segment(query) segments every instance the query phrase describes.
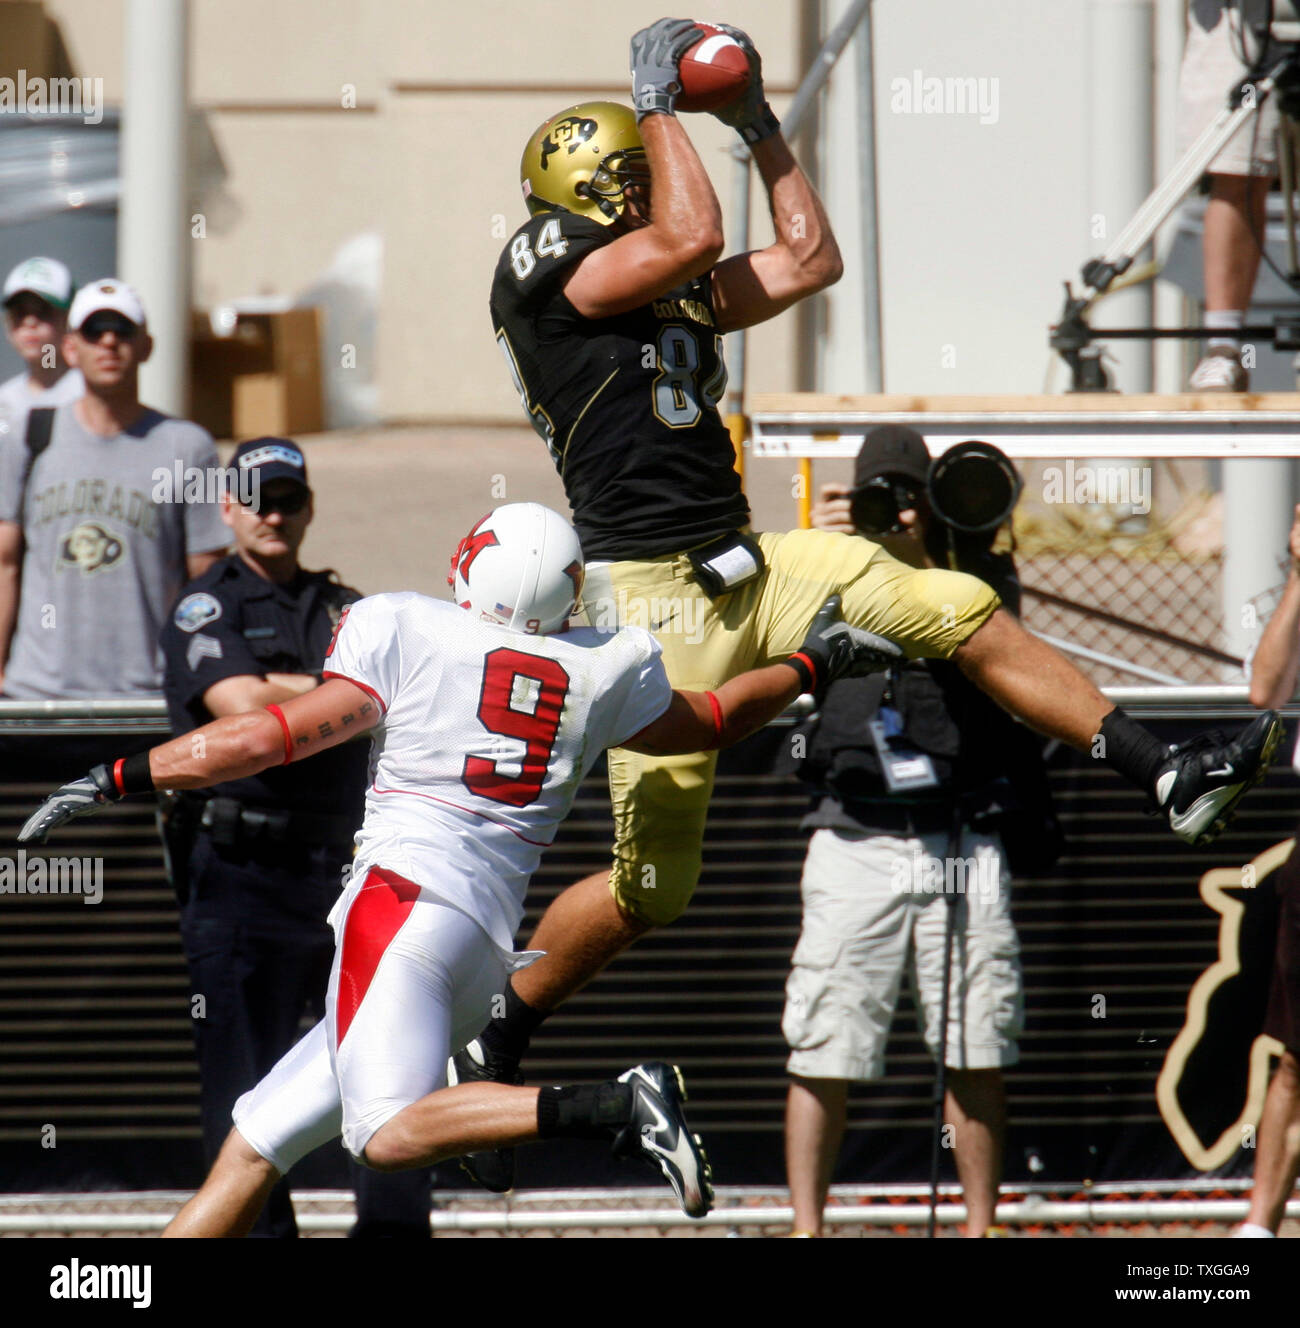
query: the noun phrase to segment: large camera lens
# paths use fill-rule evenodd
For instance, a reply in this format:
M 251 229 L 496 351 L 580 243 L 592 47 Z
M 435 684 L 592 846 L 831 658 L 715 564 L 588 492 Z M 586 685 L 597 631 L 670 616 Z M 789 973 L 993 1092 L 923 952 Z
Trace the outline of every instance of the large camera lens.
M 972 441 L 958 444 L 933 462 L 928 483 L 931 506 L 936 516 L 955 529 L 968 532 L 985 532 L 994 530 L 1010 516 L 1020 495 L 1022 484 L 1019 474 L 1004 453 L 987 443 Z

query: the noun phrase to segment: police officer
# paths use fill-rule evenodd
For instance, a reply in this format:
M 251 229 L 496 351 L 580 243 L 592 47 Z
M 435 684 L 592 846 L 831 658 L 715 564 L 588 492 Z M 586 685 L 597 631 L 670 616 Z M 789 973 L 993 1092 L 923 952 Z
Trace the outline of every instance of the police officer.
M 189 968 L 200 1077 L 203 1136 L 210 1163 L 229 1130 L 232 1107 L 295 1042 L 303 1014 L 321 1018 L 335 940 L 326 920 L 350 864 L 352 836 L 362 819 L 369 744 L 353 741 L 313 760 L 184 795 L 165 812 L 169 857 L 182 906 L 182 937 Z M 261 438 L 239 445 L 227 474 L 221 517 L 234 535 L 235 551 L 186 586 L 160 639 L 166 661 L 164 690 L 174 733 L 185 733 L 215 718 L 280 702 L 314 688 L 335 626 L 360 592 L 340 583 L 333 572 L 306 572 L 297 559 L 313 510 L 304 456 L 289 439 Z M 358 1234 L 428 1234 L 429 1172 L 384 1177 L 357 1167 Z M 287 1183 L 279 1184 L 252 1235 L 291 1237 L 297 1234 Z

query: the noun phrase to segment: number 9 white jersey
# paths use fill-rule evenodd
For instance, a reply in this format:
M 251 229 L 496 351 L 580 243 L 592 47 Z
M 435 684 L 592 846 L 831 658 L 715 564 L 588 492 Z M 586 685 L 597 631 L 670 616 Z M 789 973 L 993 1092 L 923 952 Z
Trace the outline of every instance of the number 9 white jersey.
M 569 810 L 581 781 L 604 749 L 624 742 L 663 714 L 672 696 L 656 640 L 642 629 L 628 628 L 613 635 L 585 627 L 547 636 L 527 635 L 476 620 L 458 606 L 411 592 L 372 596 L 352 604 L 341 621 L 325 663 L 325 676 L 345 678 L 372 694 L 384 716 L 372 732 L 371 780 L 352 878 L 357 883 L 376 865 L 397 872 L 476 919 L 501 948 L 511 950 L 529 877 Z

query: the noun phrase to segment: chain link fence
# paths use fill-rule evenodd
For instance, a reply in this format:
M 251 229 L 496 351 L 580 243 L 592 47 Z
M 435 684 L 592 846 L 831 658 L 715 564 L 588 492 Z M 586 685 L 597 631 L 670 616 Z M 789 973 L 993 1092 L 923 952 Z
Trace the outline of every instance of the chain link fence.
M 1242 660 L 1225 649 L 1222 628 L 1222 505 L 1205 464 L 1181 459 L 1160 459 L 1147 463 L 1153 481 L 1142 502 L 1051 502 L 1046 462 L 1021 464 L 1027 485 L 1015 522 L 1016 555 L 1024 590 L 1023 619 L 1035 631 L 1091 652 L 1080 661 L 1099 685 L 1131 685 L 1138 682 L 1203 685 L 1242 682 Z M 1248 607 L 1264 623 L 1276 605 L 1286 570 L 1279 565 L 1277 584 Z

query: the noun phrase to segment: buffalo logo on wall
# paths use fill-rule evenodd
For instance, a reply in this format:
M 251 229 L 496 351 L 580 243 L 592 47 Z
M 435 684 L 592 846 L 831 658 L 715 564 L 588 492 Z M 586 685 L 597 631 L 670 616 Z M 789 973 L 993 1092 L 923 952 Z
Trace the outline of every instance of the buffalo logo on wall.
M 1200 897 L 1220 915 L 1217 959 L 1195 982 L 1188 998 L 1184 1025 L 1169 1048 L 1157 1084 L 1157 1099 L 1163 1119 L 1189 1164 L 1205 1172 L 1225 1165 L 1247 1139 L 1246 1130 L 1258 1125 L 1269 1078 L 1270 1060 L 1282 1054 L 1282 1044 L 1262 1032 L 1270 990 L 1278 915 L 1277 873 L 1290 857 L 1296 842 L 1292 838 L 1265 851 L 1245 867 L 1209 870 L 1200 880 Z
M 76 568 L 84 574 L 89 575 L 113 566 L 120 561 L 124 550 L 123 542 L 96 523 L 84 522 L 73 528 L 60 542 L 57 562 L 59 569 Z

